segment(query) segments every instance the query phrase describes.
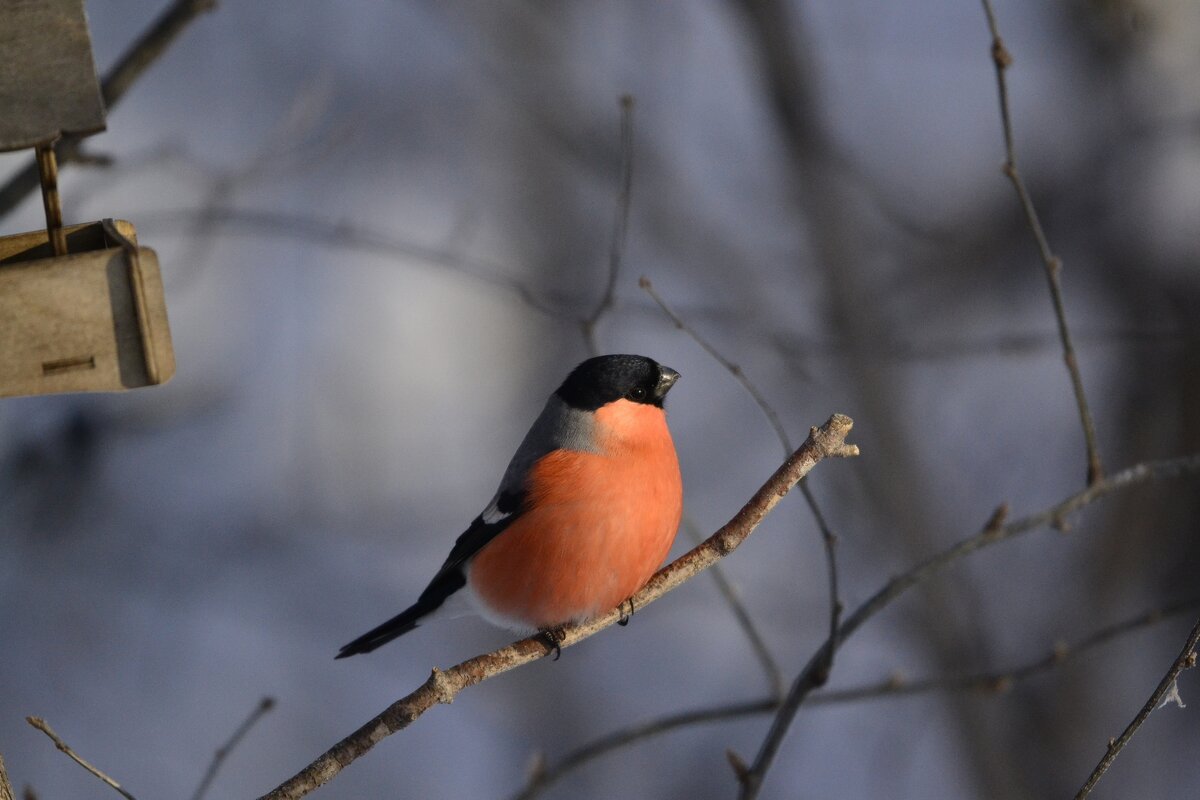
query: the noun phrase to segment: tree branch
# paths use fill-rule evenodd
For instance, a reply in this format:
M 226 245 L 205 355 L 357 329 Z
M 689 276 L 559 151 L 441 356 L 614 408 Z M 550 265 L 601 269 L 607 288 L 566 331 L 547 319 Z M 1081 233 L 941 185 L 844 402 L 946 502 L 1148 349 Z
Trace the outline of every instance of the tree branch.
M 592 311 L 577 320 L 589 355 L 594 356 L 601 354 L 595 329 L 602 317 L 612 309 L 626 242 L 630 210 L 633 172 L 633 117 L 634 99 L 630 94 L 620 97 L 620 183 L 610 244 L 608 277 L 604 293 Z M 784 686 L 782 673 L 745 607 L 719 565 L 713 565 L 711 574 L 718 588 L 761 663 L 772 690 L 778 695 L 782 695 Z M 683 526 L 695 544 L 699 544 L 704 538 L 685 512 Z M 785 453 L 785 459 L 794 448 L 788 447 Z
M 1051 508 L 1006 524 L 1007 505 L 999 506 L 979 533 L 969 536 L 890 581 L 844 620 L 838 630 L 837 648 L 865 622 L 912 587 L 927 580 L 946 566 L 975 551 L 1048 525 L 1060 525 L 1066 516 L 1113 492 L 1154 479 L 1173 477 L 1200 472 L 1200 453 L 1187 456 L 1139 464 L 1097 481 Z M 820 686 L 821 670 L 829 655 L 826 651 L 832 642 L 827 640 L 809 660 L 794 682 L 788 696 L 778 712 L 754 762 L 742 782 L 742 800 L 750 800 L 757 796 L 763 780 L 798 710 L 812 690 Z
M 0 800 L 15 800 L 2 756 L 0 756 Z
M 408 257 L 447 269 L 471 279 L 509 291 L 531 308 L 552 318 L 578 322 L 574 316 L 558 307 L 561 303 L 559 298 L 540 299 L 532 289 L 517 278 L 505 275 L 505 269 L 498 265 L 392 236 L 369 228 L 355 226 L 347 223 L 267 210 L 249 210 L 215 205 L 201 213 L 206 223 L 231 227 L 238 231 L 249 231 L 256 235 L 285 237 L 315 242 L 324 246 L 352 249 L 394 257 Z M 160 226 L 189 225 L 195 221 L 196 211 L 181 209 L 140 215 L 141 222 Z
M 216 0 L 175 0 L 128 49 L 104 77 L 101 87 L 102 94 L 106 107 L 110 110 L 118 104 L 132 84 L 155 62 L 196 17 L 216 7 Z M 39 187 L 39 177 L 36 163 L 32 163 L 11 178 L 0 190 L 0 217 L 7 215 L 29 194 Z M 81 144 L 84 137 L 64 136 L 54 145 L 59 166 L 81 160 Z
M 65 754 L 86 770 L 119 793 L 128 800 L 135 800 L 137 799 L 113 779 L 92 765 L 74 752 L 50 727 L 43 719 L 31 716 L 26 718 L 27 723 L 41 731 L 52 740 L 58 750 Z
M 897 677 L 871 684 L 815 693 L 808 702 L 813 706 L 832 705 L 944 691 L 971 691 L 996 694 L 1006 691 L 1015 684 L 1052 670 L 1121 637 L 1165 621 L 1200 606 L 1200 596 L 1164 608 L 1153 610 L 1100 629 L 1072 643 L 1056 643 L 1043 658 L 1018 666 L 990 672 L 937 677 L 909 682 Z M 760 699 L 684 711 L 628 726 L 596 739 L 569 752 L 551 766 L 541 765 L 530 775 L 527 785 L 511 800 L 530 800 L 574 770 L 604 755 L 643 740 L 681 728 L 760 715 L 778 710 L 780 702 L 771 696 Z
M 1103 476 L 1093 419 L 1090 412 L 1065 314 L 1060 277 L 1063 262 L 1051 249 L 1022 176 L 1017 166 L 1005 71 L 1013 64 L 1013 57 L 1004 44 L 999 32 L 997 20 L 990 0 L 981 0 L 992 40 L 991 55 L 996 75 L 1006 159 L 1002 169 L 1014 186 L 1028 225 L 1035 239 L 1044 267 L 1063 351 L 1064 359 L 1071 381 L 1085 438 L 1087 465 L 1087 483 L 1092 484 Z
M 726 575 L 720 564 L 713 564 L 709 572 L 747 639 L 763 670 L 772 695 L 781 699 L 785 690 L 785 685 L 782 671 L 766 643 L 765 639 L 739 596 L 735 587 Z M 683 518 L 682 527 L 695 544 L 699 544 L 704 538 L 696 524 L 686 513 Z
M 1085 783 L 1075 796 L 1075 800 L 1082 800 L 1088 796 L 1122 750 L 1153 711 L 1160 707 L 1173 688 L 1181 672 L 1197 665 L 1197 646 L 1200 642 L 1200 620 L 1198 620 L 1188 636 L 1183 648 L 1146 703 L 1117 739 L 1111 740 L 1105 753 Z
M 472 658 L 444 671 L 435 668 L 427 681 L 418 689 L 398 701 L 337 744 L 296 775 L 262 798 L 262 800 L 291 800 L 302 797 L 336 776 L 341 770 L 390 735 L 405 728 L 438 703 L 450 703 L 462 690 L 509 670 L 539 659 L 556 650 L 539 635 L 517 641 L 507 647 Z M 699 545 L 656 573 L 632 599 L 640 610 L 737 549 L 790 489 L 823 458 L 858 456 L 858 447 L 844 442 L 853 424 L 852 419 L 836 413 L 821 428 L 812 428 L 808 439 L 771 477 L 728 523 Z M 565 649 L 612 625 L 624 616 L 619 609 L 613 609 L 594 619 L 561 628 L 557 647 Z
M 773 408 L 755 385 L 747 378 L 739 365 L 728 359 L 672 309 L 658 293 L 648 277 L 643 276 L 639 280 L 639 286 L 658 306 L 663 313 L 676 327 L 690 338 L 739 382 L 760 409 L 785 449 L 785 453 L 790 453 L 793 449 L 787 432 L 777 411 Z
M 793 450 L 790 438 L 778 414 L 755 385 L 745 374 L 739 365 L 729 360 L 675 312 L 655 290 L 650 280 L 643 276 L 639 281 L 639 285 L 655 302 L 667 317 L 735 378 L 747 392 L 758 406 L 775 432 L 783 448 L 785 456 Z M 836 550 L 837 540 L 808 485 L 806 477 L 799 484 L 802 494 L 817 524 L 821 537 L 825 556 L 828 580 L 829 608 L 829 640 L 835 642 L 843 608 L 839 595 Z M 828 676 L 833 664 L 832 658 L 836 648 L 828 650 L 829 660 L 824 666 L 824 676 Z
M 574 770 L 606 754 L 642 740 L 678 729 L 706 723 L 738 719 L 770 712 L 778 708 L 781 701 L 773 696 L 757 700 L 686 711 L 635 724 L 596 739 L 570 752 L 552 766 L 539 765 L 532 772 L 525 787 L 510 800 L 530 800 Z
M 627 94 L 620 97 L 620 186 L 617 198 L 616 211 L 610 244 L 608 277 L 604 293 L 592 312 L 580 320 L 579 324 L 589 353 L 594 356 L 599 354 L 595 333 L 596 326 L 605 313 L 612 308 L 626 242 L 631 203 L 633 164 L 633 118 L 634 98 Z
M 192 796 L 192 800 L 201 800 L 213 781 L 220 767 L 231 751 L 258 721 L 275 706 L 275 700 L 268 696 L 262 698 L 255 708 L 239 726 L 225 743 L 215 753 L 206 771 Z

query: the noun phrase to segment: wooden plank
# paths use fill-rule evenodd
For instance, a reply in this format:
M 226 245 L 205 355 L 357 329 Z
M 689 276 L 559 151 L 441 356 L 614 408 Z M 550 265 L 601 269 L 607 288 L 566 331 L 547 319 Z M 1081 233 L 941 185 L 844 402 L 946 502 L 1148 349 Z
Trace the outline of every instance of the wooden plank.
M 72 253 L 62 257 L 48 257 L 50 249 L 45 230 L 0 238 L 0 397 L 66 392 L 117 391 L 165 382 L 174 374 L 175 366 L 159 265 L 154 250 L 137 246 L 136 270 L 125 248 L 106 235 L 101 222 L 64 228 Z M 136 235 L 131 224 L 119 220 L 114 226 L 134 244 Z
M 94 64 L 83 0 L 0 0 L 0 151 L 22 149 L 49 142 L 64 134 L 91 134 L 105 129 L 105 111 Z

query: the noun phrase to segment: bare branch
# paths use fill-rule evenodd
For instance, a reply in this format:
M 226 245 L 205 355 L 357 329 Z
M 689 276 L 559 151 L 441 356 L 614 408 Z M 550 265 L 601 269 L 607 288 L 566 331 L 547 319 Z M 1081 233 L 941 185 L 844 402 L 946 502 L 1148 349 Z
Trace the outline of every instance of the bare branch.
M 259 720 L 275 706 L 275 700 L 270 696 L 262 698 L 256 707 L 238 727 L 226 742 L 216 752 L 192 797 L 192 800 L 201 800 L 211 784 L 223 762 L 240 741 Z
M 837 647 L 861 625 L 912 587 L 927 580 L 950 564 L 975 551 L 1049 525 L 1059 525 L 1070 514 L 1115 491 L 1152 480 L 1200 473 L 1200 453 L 1188 456 L 1142 463 L 1101 479 L 1049 509 L 1005 524 L 1007 505 L 998 507 L 981 531 L 960 541 L 890 581 L 844 620 L 838 630 Z M 741 797 L 746 800 L 756 797 L 762 782 L 800 706 L 820 683 L 822 667 L 829 657 L 831 641 L 827 640 L 811 658 L 795 680 L 787 698 L 778 711 L 744 784 Z
M 43 719 L 31 716 L 25 719 L 30 725 L 41 731 L 52 740 L 58 750 L 65 754 L 89 772 L 119 793 L 128 800 L 135 800 L 137 799 L 113 779 L 76 754 L 50 727 Z
M 580 320 L 580 327 L 589 353 L 594 356 L 600 354 L 595 334 L 596 325 L 606 312 L 612 308 L 626 242 L 631 200 L 633 165 L 633 118 L 634 98 L 627 94 L 620 97 L 620 185 L 609 253 L 609 269 L 606 287 L 601 299 L 591 313 Z
M 749 381 L 738 366 L 727 359 L 674 312 L 657 293 L 649 279 L 644 276 L 639 279 L 639 285 L 655 302 L 667 317 L 715 360 L 735 377 L 763 412 L 782 444 L 785 456 L 793 450 L 790 439 L 777 413 L 753 383 Z M 781 697 L 783 693 L 783 680 L 778 666 L 756 628 L 722 573 L 715 571 L 714 576 L 719 588 L 728 600 L 737 620 L 750 641 L 763 666 L 774 692 Z M 804 495 L 817 517 L 819 523 L 823 521 L 814 505 L 805 481 L 801 480 L 801 487 Z
M 773 697 L 782 698 L 785 688 L 782 671 L 733 585 L 725 574 L 721 564 L 714 564 L 709 570 L 721 594 L 726 601 L 736 620 L 749 642 L 764 671 Z M 683 521 L 683 527 L 694 543 L 698 544 L 703 540 L 703 536 L 693 520 L 685 514 Z
M 216 0 L 175 0 L 128 49 L 104 77 L 101 88 L 106 107 L 110 110 L 117 105 L 129 88 L 165 51 L 196 17 L 216 7 Z M 39 187 L 37 164 L 32 163 L 13 177 L 0 190 L 0 218 L 8 214 L 30 193 Z M 66 135 L 54 145 L 58 163 L 62 165 L 80 160 L 82 137 Z
M 539 636 L 526 638 L 493 652 L 477 656 L 444 671 L 435 668 L 425 684 L 387 709 L 337 744 L 296 775 L 265 796 L 262 800 L 278 800 L 300 798 L 328 781 L 386 737 L 405 728 L 436 704 L 451 702 L 463 689 L 582 641 L 623 618 L 622 610 L 615 608 L 591 620 L 563 627 L 556 635 L 558 649 Z M 797 482 L 824 458 L 857 456 L 859 448 L 844 441 L 854 422 L 847 417 L 836 413 L 822 427 L 811 429 L 808 439 L 772 476 L 727 524 L 699 545 L 659 571 L 631 600 L 640 610 L 721 559 L 738 547 Z
M 1105 753 L 1085 783 L 1076 795 L 1074 800 L 1082 800 L 1087 797 L 1118 755 L 1153 711 L 1160 707 L 1168 693 L 1175 690 L 1175 685 L 1179 675 L 1186 669 L 1194 668 L 1197 663 L 1197 646 L 1200 642 L 1200 620 L 1198 620 L 1189 635 L 1180 654 L 1174 661 L 1146 703 L 1117 739 L 1111 740 Z
M 633 135 L 632 118 L 634 101 L 632 96 L 621 96 L 621 153 L 620 186 L 610 248 L 608 281 L 602 298 L 590 314 L 578 321 L 590 356 L 597 356 L 600 351 L 595 331 L 598 322 L 612 307 L 626 240 L 631 201 L 633 157 Z M 763 668 L 773 692 L 781 697 L 784 687 L 782 673 L 743 604 L 719 565 L 713 565 L 711 574 L 722 596 L 728 604 L 736 620 L 746 635 Z M 683 524 L 694 543 L 699 544 L 703 538 L 693 522 L 685 515 Z M 785 458 L 791 453 L 793 448 L 789 447 L 785 450 Z
M 548 301 L 540 299 L 532 289 L 516 278 L 505 276 L 500 266 L 402 239 L 367 228 L 344 223 L 267 210 L 247 210 L 228 207 L 212 207 L 203 212 L 204 222 L 247 229 L 261 235 L 281 236 L 317 242 L 327 246 L 343 247 L 390 256 L 404 256 L 442 267 L 478 281 L 510 291 L 532 308 L 553 318 L 569 320 L 573 317 Z M 195 211 L 180 210 L 142 215 L 141 222 L 159 225 L 192 225 L 195 221 Z
M 793 450 L 789 437 L 778 414 L 754 384 L 747 378 L 739 365 L 729 360 L 674 311 L 657 292 L 649 278 L 644 276 L 639 279 L 639 287 L 647 293 L 678 329 L 682 331 L 724 368 L 740 383 L 758 406 L 775 432 L 784 448 L 785 454 Z
M 195 18 L 216 8 L 217 0 L 175 0 L 121 57 L 104 78 L 102 85 L 102 91 L 105 103 L 108 108 L 115 106 L 133 84 L 165 51 Z
M 740 366 L 726 358 L 710 343 L 668 306 L 661 296 L 656 292 L 650 280 L 643 276 L 638 284 L 655 302 L 668 318 L 729 372 L 743 387 L 759 407 L 776 433 L 783 448 L 785 456 L 792 451 L 791 441 L 778 414 L 753 382 L 749 380 Z M 837 638 L 840 619 L 843 608 L 839 595 L 836 555 L 837 538 L 828 524 L 813 494 L 808 486 L 807 479 L 801 479 L 800 484 L 801 492 L 816 522 L 822 539 L 826 560 L 830 611 L 829 622 L 829 641 L 834 642 Z M 832 669 L 832 659 L 837 647 L 831 647 L 828 651 L 829 660 L 824 666 L 823 674 L 827 677 Z
M 1068 326 L 1062 297 L 1061 278 L 1062 261 L 1051 249 L 1017 164 L 1012 128 L 1005 71 L 1013 64 L 1013 57 L 1003 43 L 991 0 L 981 0 L 992 40 L 991 55 L 996 75 L 1006 158 L 1003 170 L 1014 186 L 1027 222 L 1036 242 L 1044 267 L 1066 364 L 1072 385 L 1085 438 L 1087 463 L 1087 480 L 1090 485 L 1103 476 L 1093 419 L 1090 412 Z
M 599 738 L 567 754 L 556 764 L 550 767 L 543 766 L 532 773 L 527 784 L 512 800 L 529 800 L 574 770 L 606 754 L 642 740 L 654 737 L 677 729 L 706 723 L 732 720 L 766 713 L 777 709 L 781 701 L 773 696 L 756 700 L 687 711 L 636 724 Z
M 899 337 L 879 341 L 871 350 L 857 356 L 869 364 L 939 363 L 999 356 L 1027 356 L 1053 349 L 1061 349 L 1061 341 L 1056 331 L 1045 332 L 1017 331 L 1017 332 L 971 338 L 961 335 L 939 340 L 907 341 Z M 1072 339 L 1099 347 L 1129 346 L 1146 347 L 1162 347 L 1183 346 L 1187 341 L 1187 335 L 1181 330 L 1168 326 L 1135 326 L 1110 326 L 1081 330 L 1077 329 Z M 847 341 L 821 340 L 784 333 L 763 331 L 760 335 L 771 338 L 780 352 L 794 359 L 833 359 L 844 355 L 848 346 Z
M 1094 649 L 1127 635 L 1160 623 L 1200 606 L 1199 597 L 1148 612 L 1100 629 L 1075 642 L 1055 644 L 1043 658 L 1018 666 L 990 672 L 938 677 L 908 682 L 895 676 L 879 683 L 815 693 L 808 702 L 811 706 L 831 705 L 944 691 L 970 691 L 995 694 L 1006 691 L 1015 684 L 1059 667 Z M 596 739 L 568 753 L 552 766 L 541 765 L 530 777 L 527 785 L 511 800 L 530 800 L 574 770 L 609 753 L 640 741 L 685 727 L 744 718 L 776 711 L 781 703 L 771 696 L 760 699 L 680 712 L 629 726 Z
M 0 800 L 15 800 L 2 756 L 0 756 Z
M 811 705 L 824 705 L 893 696 L 904 696 L 946 690 L 960 690 L 997 693 L 1007 691 L 1012 685 L 1056 668 L 1114 640 L 1165 621 L 1200 606 L 1200 596 L 1147 612 L 1102 628 L 1072 643 L 1057 643 L 1041 658 L 1022 665 L 1000 670 L 910 681 L 895 676 L 885 681 L 870 685 L 820 693 L 811 697 Z

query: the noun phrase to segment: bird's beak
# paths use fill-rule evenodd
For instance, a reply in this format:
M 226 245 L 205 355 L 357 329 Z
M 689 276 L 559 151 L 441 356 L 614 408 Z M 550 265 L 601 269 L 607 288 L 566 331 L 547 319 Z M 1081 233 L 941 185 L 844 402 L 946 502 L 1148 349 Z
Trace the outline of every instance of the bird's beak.
M 654 392 L 655 398 L 659 400 L 663 399 L 671 388 L 680 377 L 680 373 L 666 366 L 660 365 L 660 376 Z

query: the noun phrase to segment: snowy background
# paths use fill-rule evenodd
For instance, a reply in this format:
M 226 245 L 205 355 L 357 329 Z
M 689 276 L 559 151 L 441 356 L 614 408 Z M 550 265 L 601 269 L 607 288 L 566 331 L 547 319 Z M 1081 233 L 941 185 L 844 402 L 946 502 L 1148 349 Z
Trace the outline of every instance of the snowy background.
M 635 97 L 633 199 L 615 306 L 596 329 L 602 351 L 646 353 L 683 373 L 668 406 L 683 469 L 688 513 L 706 533 L 726 521 L 780 462 L 781 445 L 747 393 L 638 290 L 640 275 L 759 386 L 796 441 L 836 410 L 854 417 L 861 459 L 820 465 L 811 484 L 839 538 L 843 599 L 852 610 L 893 575 L 978 529 L 1001 500 L 1019 517 L 1083 488 L 1085 451 L 1037 251 L 1001 167 L 1003 152 L 989 37 L 979 3 L 769 2 L 440 3 L 227 1 L 195 22 L 109 115 L 108 131 L 86 142 L 113 165 L 63 168 L 66 220 L 130 219 L 162 263 L 179 372 L 167 386 L 125 394 L 0 401 L 0 748 L 17 789 L 29 783 L 43 800 L 112 796 L 23 721 L 36 714 L 141 799 L 190 796 L 214 751 L 265 694 L 279 703 L 228 759 L 209 797 L 253 797 L 269 790 L 429 674 L 510 640 L 475 618 L 426 627 L 369 656 L 333 662 L 337 647 L 408 605 L 494 490 L 508 458 L 548 394 L 588 351 L 578 324 L 603 295 L 619 188 L 621 94 Z M 996 0 L 1001 31 L 1016 60 L 1009 77 L 1018 155 L 1054 248 L 1063 257 L 1066 304 L 1107 467 L 1200 451 L 1200 7 L 1187 0 Z M 802 710 L 764 787 L 765 798 L 1071 796 L 1177 655 L 1190 623 L 1186 614 L 1132 634 L 999 695 L 945 692 Z M 682 710 L 764 696 L 766 679 L 710 577 L 702 575 L 620 628 L 463 693 L 348 768 L 316 797 L 507 797 L 522 788 L 535 751 L 550 760 L 616 727 Z M 1089 507 L 1066 535 L 1047 530 L 976 554 L 897 602 L 844 645 L 830 687 L 1020 665 L 1102 626 L 1196 594 L 1200 511 L 1195 478 L 1143 487 Z M 724 566 L 789 677 L 821 643 L 828 618 L 823 550 L 799 496 L 790 498 Z M 733 797 L 726 748 L 752 758 L 770 722 L 765 716 L 684 729 L 595 761 L 545 792 L 553 798 Z M 1188 709 L 1157 712 L 1101 783 L 1097 798 L 1200 795 L 1200 680 L 1193 672 L 1179 682 Z M 165 5 L 160 1 L 88 0 L 95 55 L 102 74 Z M 42 225 L 40 200 L 34 195 L 0 222 L 8 234 Z M 779 115 L 780 89 L 804 100 L 798 125 Z M 3 154 L 0 180 L 23 167 L 29 154 Z

